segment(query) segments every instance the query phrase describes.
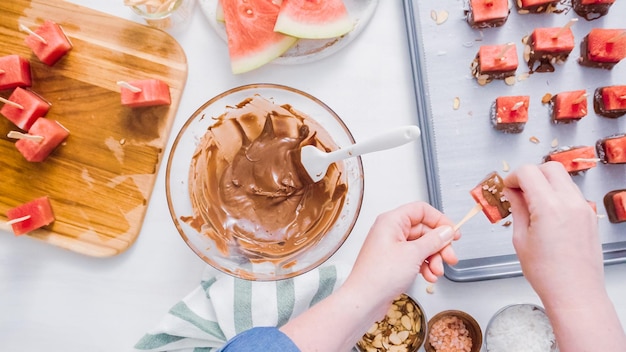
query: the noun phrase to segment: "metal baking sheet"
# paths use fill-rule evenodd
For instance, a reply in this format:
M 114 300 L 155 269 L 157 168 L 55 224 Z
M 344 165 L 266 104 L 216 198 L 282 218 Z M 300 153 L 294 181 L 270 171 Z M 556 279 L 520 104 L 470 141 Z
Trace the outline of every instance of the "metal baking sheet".
M 519 14 L 512 2 L 510 16 L 502 27 L 477 30 L 469 27 L 464 14 L 466 3 L 462 0 L 404 0 L 404 8 L 419 119 L 422 130 L 430 202 L 457 222 L 475 205 L 468 191 L 493 170 L 506 177 L 504 162 L 512 169 L 527 163 L 541 163 L 544 156 L 556 147 L 584 145 L 594 145 L 598 139 L 626 131 L 626 117 L 611 119 L 594 114 L 591 96 L 597 87 L 626 83 L 626 59 L 610 70 L 583 67 L 576 61 L 580 55 L 579 44 L 592 28 L 625 28 L 626 1 L 616 1 L 607 16 L 591 21 L 580 18 L 572 27 L 577 45 L 565 63 L 556 66 L 555 72 L 525 75 L 529 70 L 523 58 L 523 38 L 539 27 L 561 27 L 577 16 L 567 3 L 559 4 L 560 13 L 540 14 Z M 463 238 L 454 245 L 460 260 L 459 265 L 446 267 L 445 276 L 454 281 L 473 281 L 521 275 L 521 270 L 511 242 L 512 226 L 490 223 L 484 215 L 478 214 L 462 227 Z M 608 221 L 603 203 L 603 196 L 611 190 L 626 188 L 626 165 L 606 165 L 599 163 L 597 167 L 574 177 L 586 198 L 597 203 L 601 236 L 606 264 L 626 262 L 626 224 L 613 224 Z M 479 86 L 470 73 L 470 64 L 481 45 L 509 43 L 516 43 L 519 63 L 515 85 L 508 85 L 503 81 L 494 81 L 484 86 Z M 530 95 L 529 120 L 521 134 L 505 134 L 495 130 L 490 123 L 490 109 L 496 97 L 507 95 Z M 579 89 L 587 89 L 589 114 L 577 123 L 556 125 L 551 122 L 549 106 L 541 103 L 543 95 Z M 460 102 L 458 109 L 453 106 L 457 96 Z M 531 136 L 540 142 L 531 142 Z

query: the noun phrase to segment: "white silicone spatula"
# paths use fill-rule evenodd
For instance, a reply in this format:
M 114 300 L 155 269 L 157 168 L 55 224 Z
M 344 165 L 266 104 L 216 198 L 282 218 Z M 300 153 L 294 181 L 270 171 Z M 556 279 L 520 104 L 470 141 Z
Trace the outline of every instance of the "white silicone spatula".
M 301 162 L 311 179 L 316 182 L 322 179 L 325 175 L 329 166 L 334 162 L 368 153 L 379 151 L 396 147 L 418 139 L 421 133 L 419 127 L 411 125 L 412 126 L 405 126 L 391 130 L 372 138 L 332 152 L 325 152 L 313 146 L 304 146 L 301 150 Z

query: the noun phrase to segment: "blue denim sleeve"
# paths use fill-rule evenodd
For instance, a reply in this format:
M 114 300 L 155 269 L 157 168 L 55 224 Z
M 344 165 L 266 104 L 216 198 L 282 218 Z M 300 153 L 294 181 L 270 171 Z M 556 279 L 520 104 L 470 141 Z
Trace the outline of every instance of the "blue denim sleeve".
M 291 339 L 277 328 L 275 327 L 254 327 L 235 336 L 226 343 L 218 352 L 236 352 L 261 351 L 300 352 L 299 348 L 293 343 Z

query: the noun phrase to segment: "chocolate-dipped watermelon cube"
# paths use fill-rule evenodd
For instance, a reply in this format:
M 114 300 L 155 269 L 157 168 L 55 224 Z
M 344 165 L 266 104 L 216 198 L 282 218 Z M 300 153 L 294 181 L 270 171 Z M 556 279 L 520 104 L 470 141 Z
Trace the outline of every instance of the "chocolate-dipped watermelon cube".
M 528 96 L 504 96 L 496 98 L 491 111 L 491 122 L 495 129 L 507 133 L 521 133 L 523 130 L 528 120 L 528 112 L 530 97 Z
M 626 58 L 626 29 L 614 29 L 594 28 L 588 34 L 581 43 L 581 55 L 579 59 L 579 63 L 584 66 L 607 69 L 611 69 L 624 58 Z
M 626 163 L 626 134 L 618 134 L 600 139 L 596 143 L 596 152 L 599 158 L 603 163 L 608 164 L 622 164 Z
M 495 79 L 506 79 L 510 77 L 514 77 L 518 66 L 518 60 L 516 46 L 513 42 L 501 45 L 485 45 L 481 46 L 475 58 L 471 64 L 471 70 L 472 74 L 480 85 L 486 84 Z
M 608 218 L 611 223 L 617 223 L 626 222 L 626 189 L 621 189 L 608 192 L 603 199 Z
M 466 13 L 466 20 L 472 28 L 486 28 L 502 26 L 506 21 L 510 12 L 508 0 L 469 0 L 469 7 Z
M 553 161 L 560 162 L 565 168 L 570 175 L 577 175 L 597 166 L 596 158 L 595 154 L 594 147 L 590 146 L 576 146 L 574 147 L 565 147 L 551 152 L 544 157 L 544 162 Z
M 61 27 L 56 23 L 47 19 L 43 24 L 33 31 L 37 35 L 29 34 L 25 39 L 25 43 L 39 59 L 42 62 L 49 66 L 53 65 L 68 53 L 72 48 L 72 44 Z
M 50 201 L 48 197 L 44 196 L 33 200 L 11 209 L 7 210 L 7 217 L 14 233 L 16 236 L 25 234 L 50 224 L 55 220 Z
M 530 72 L 554 72 L 554 64 L 560 64 L 564 63 L 575 46 L 574 36 L 571 28 L 556 27 L 551 28 L 536 28 L 529 37 L 526 45 L 528 46 L 525 50 L 525 58 L 528 62 Z
M 165 82 L 157 79 L 147 79 L 145 80 L 139 80 L 128 82 L 119 82 L 121 91 L 121 104 L 130 107 L 142 107 L 162 105 L 171 105 L 171 99 L 169 87 Z
M 616 0 L 572 0 L 572 6 L 575 12 L 580 16 L 584 18 L 589 21 L 593 20 L 606 15 L 608 13 L 611 6 Z
M 557 8 L 558 3 L 559 5 L 559 0 L 516 0 L 515 2 L 518 9 L 518 14 L 539 13 L 549 13 L 554 12 Z
M 551 104 L 552 102 L 552 120 L 556 123 L 567 123 L 579 120 L 586 116 L 588 111 L 587 104 L 587 94 L 585 90 L 577 90 L 575 91 L 561 92 L 552 97 Z
M 31 136 L 36 136 L 43 137 L 38 140 L 25 138 L 18 140 L 15 145 L 19 152 L 23 155 L 25 159 L 31 162 L 41 162 L 45 160 L 53 150 L 54 150 L 69 136 L 69 132 L 66 128 L 56 121 L 44 118 L 38 118 L 30 129 L 28 134 Z
M 599 115 L 610 118 L 616 118 L 626 114 L 626 85 L 622 85 L 618 86 L 598 87 L 594 93 L 594 110 Z
M 481 205 L 483 213 L 491 223 L 496 223 L 510 214 L 511 205 L 503 193 L 504 183 L 502 177 L 495 171 L 490 173 L 473 188 L 470 192 L 470 194 L 475 201 Z
M 21 129 L 28 131 L 36 119 L 45 116 L 50 108 L 51 104 L 37 94 L 29 90 L 18 87 L 12 93 L 9 97 L 9 103 L 5 103 L 3 107 L 0 109 L 0 113 Z
M 18 87 L 30 87 L 32 83 L 30 64 L 29 61 L 18 55 L 9 55 L 0 57 L 0 90 L 11 89 Z

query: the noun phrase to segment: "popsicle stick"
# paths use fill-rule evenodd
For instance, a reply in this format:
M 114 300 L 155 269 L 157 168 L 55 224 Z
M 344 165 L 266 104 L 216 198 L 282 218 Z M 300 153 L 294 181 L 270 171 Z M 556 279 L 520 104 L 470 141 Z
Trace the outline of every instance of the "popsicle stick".
M 574 101 L 573 100 L 573 104 L 578 104 L 582 103 L 587 97 L 588 95 L 589 94 L 585 93 L 583 94 L 578 98 Z
M 17 131 L 10 131 L 7 135 L 7 137 L 15 139 L 26 139 L 31 140 L 36 142 L 40 142 L 44 140 L 44 137 L 39 135 L 35 135 L 27 134 Z
M 514 45 L 515 44 L 511 42 L 504 45 L 504 46 L 501 51 L 496 58 L 500 60 L 504 60 L 506 54 Z
M 36 33 L 26 26 L 22 24 L 19 24 L 19 29 L 33 36 L 43 43 L 45 45 L 47 45 L 48 44 L 46 39 Z
M 552 38 L 552 39 L 556 39 L 561 35 L 569 28 L 575 23 L 579 20 L 576 18 L 572 18 L 569 22 L 562 27 Z
M 25 109 L 24 108 L 22 105 L 4 98 L 2 97 L 0 97 L 0 102 L 2 102 L 9 105 L 21 110 Z
M 607 39 L 607 43 L 614 43 L 621 39 L 622 37 L 626 36 L 626 30 L 624 31 L 623 31 L 619 34 L 613 37 L 608 40 Z
M 123 87 L 130 90 L 135 93 L 141 92 L 142 90 L 141 88 L 134 86 L 129 83 L 125 81 L 118 81 L 117 84 L 118 86 Z
M 8 225 L 12 225 L 29 219 L 31 218 L 31 215 L 27 215 L 22 217 L 21 217 L 10 220 L 6 222 Z
M 518 101 L 520 102 L 515 103 L 511 108 L 512 111 L 516 111 L 524 105 L 524 102 L 522 101 Z
M 479 213 L 482 209 L 482 207 L 480 204 L 476 203 L 474 207 L 453 227 L 453 231 L 457 231 L 461 226 L 475 215 Z
M 574 162 L 578 162 L 576 163 L 585 162 L 598 162 L 602 160 L 603 159 L 597 158 L 584 158 L 580 157 L 582 158 L 575 158 L 571 160 Z
M 0 75 L 4 74 L 6 71 L 2 69 L 0 69 Z

